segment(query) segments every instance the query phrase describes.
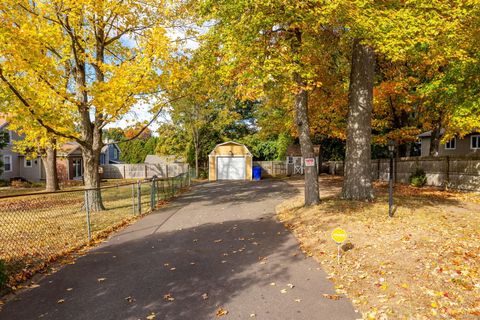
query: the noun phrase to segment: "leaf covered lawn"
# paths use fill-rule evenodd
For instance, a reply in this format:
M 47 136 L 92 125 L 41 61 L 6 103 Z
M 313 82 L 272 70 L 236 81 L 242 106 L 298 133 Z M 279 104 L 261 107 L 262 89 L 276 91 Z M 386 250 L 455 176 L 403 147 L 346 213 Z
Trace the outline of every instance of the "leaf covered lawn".
M 322 203 L 316 207 L 302 208 L 302 197 L 286 202 L 277 208 L 280 220 L 295 233 L 307 254 L 312 255 L 320 262 L 334 283 L 338 292 L 347 295 L 366 319 L 478 319 L 480 314 L 480 214 L 479 195 L 454 192 L 446 192 L 431 188 L 416 188 L 399 185 L 395 186 L 395 203 L 397 207 L 394 218 L 388 218 L 387 191 L 385 184 L 375 184 L 376 200 L 372 202 L 346 201 L 339 198 L 340 178 L 322 177 L 321 182 Z M 343 252 L 341 263 L 337 263 L 337 248 L 329 235 L 336 226 L 345 229 L 348 233 L 349 250 Z

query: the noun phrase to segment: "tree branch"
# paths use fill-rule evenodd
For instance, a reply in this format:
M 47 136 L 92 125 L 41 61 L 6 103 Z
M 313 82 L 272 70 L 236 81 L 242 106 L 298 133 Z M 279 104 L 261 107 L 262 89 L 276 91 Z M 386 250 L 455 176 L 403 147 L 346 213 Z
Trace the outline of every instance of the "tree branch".
M 133 140 L 137 138 L 154 122 L 160 115 L 163 110 L 163 105 L 155 114 L 151 120 L 138 132 L 133 137 L 126 139 L 118 141 L 106 143 L 105 145 L 116 144 L 128 142 Z M 172 102 L 177 101 L 186 97 L 187 96 L 182 96 L 171 99 L 164 104 L 168 104 Z
M 80 144 L 84 146 L 84 142 L 80 139 L 72 135 L 63 133 L 46 124 L 41 118 L 37 116 L 32 106 L 15 87 L 3 74 L 3 70 L 0 66 L 0 78 L 8 87 L 12 92 L 20 101 L 24 105 L 35 120 L 38 123 L 43 127 L 50 133 L 55 135 L 74 140 Z

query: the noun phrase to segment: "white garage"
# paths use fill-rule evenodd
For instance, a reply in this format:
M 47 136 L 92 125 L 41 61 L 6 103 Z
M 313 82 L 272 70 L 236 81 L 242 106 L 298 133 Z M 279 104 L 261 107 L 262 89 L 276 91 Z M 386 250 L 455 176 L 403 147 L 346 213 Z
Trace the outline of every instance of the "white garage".
M 217 157 L 217 180 L 245 180 L 245 157 L 224 157 Z
M 222 143 L 216 146 L 209 156 L 209 180 L 213 181 L 220 180 L 252 180 L 252 156 L 248 149 L 245 145 L 236 142 L 230 141 L 228 142 Z

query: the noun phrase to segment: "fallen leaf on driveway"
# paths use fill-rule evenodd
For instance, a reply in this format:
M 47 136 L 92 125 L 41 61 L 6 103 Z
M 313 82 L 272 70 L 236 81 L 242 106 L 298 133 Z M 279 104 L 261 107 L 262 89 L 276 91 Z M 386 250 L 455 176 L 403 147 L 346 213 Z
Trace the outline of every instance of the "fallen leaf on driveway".
M 292 289 L 294 288 L 294 285 L 289 283 L 290 284 L 287 284 L 288 287 Z
M 219 308 L 216 312 L 216 316 L 219 317 L 221 317 L 228 314 L 228 311 L 222 308 Z
M 59 299 L 57 302 L 57 304 L 60 304 L 65 302 L 65 300 L 63 299 Z
M 281 293 L 285 293 L 288 291 L 285 289 L 281 289 L 280 293 L 281 291 Z
M 325 298 L 333 300 L 337 300 L 341 299 L 341 296 L 333 294 L 323 294 L 322 296 Z
M 256 317 L 256 315 L 257 314 L 254 313 L 250 314 L 250 318 Z
M 301 302 L 301 299 L 296 299 L 293 301 L 297 302 Z
M 106 278 L 98 278 L 97 280 L 98 282 L 102 282 L 106 280 Z
M 207 300 L 208 298 L 208 294 L 206 293 L 204 293 L 200 296 L 202 296 L 203 300 Z
M 173 301 L 175 300 L 171 293 L 168 293 L 164 295 L 163 298 L 165 301 Z
M 136 301 L 132 296 L 129 296 L 125 298 L 126 301 L 130 303 L 132 303 Z
M 72 291 L 74 289 L 72 288 L 67 288 L 66 291 Z
M 155 314 L 153 312 L 148 316 L 145 318 L 148 320 L 152 320 L 156 318 Z
M 222 239 L 218 239 L 213 241 L 215 243 L 219 243 L 223 241 Z

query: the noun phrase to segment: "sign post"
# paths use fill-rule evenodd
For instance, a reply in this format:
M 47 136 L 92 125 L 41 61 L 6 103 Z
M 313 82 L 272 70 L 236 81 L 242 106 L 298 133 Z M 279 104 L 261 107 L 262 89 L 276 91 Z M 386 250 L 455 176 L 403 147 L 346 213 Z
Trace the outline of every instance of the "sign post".
M 340 252 L 342 243 L 344 243 L 348 237 L 346 231 L 340 228 L 336 228 L 332 231 L 331 236 L 332 240 L 337 243 L 337 263 L 340 263 L 341 251 Z

